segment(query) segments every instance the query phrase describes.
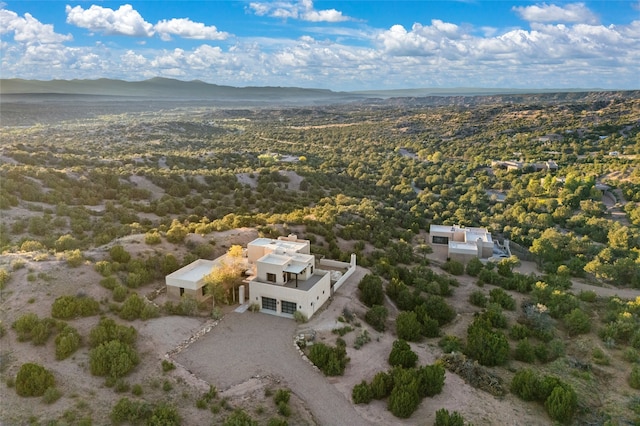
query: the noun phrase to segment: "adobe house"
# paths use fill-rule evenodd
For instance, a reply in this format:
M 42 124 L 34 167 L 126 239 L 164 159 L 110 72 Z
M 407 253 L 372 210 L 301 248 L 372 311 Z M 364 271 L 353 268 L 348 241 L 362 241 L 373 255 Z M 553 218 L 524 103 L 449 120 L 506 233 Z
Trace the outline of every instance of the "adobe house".
M 212 297 L 206 291 L 206 287 L 204 281 L 204 277 L 210 273 L 219 263 L 221 258 L 214 260 L 199 259 L 186 266 L 171 273 L 165 277 L 168 298 L 179 299 L 183 296 L 189 296 L 200 302 Z
M 486 228 L 467 228 L 456 225 L 451 226 L 441 225 L 430 225 L 430 240 L 431 244 L 442 245 L 448 245 L 447 258 L 465 263 L 474 257 L 482 259 L 490 258 L 493 254 L 494 243 L 491 235 Z

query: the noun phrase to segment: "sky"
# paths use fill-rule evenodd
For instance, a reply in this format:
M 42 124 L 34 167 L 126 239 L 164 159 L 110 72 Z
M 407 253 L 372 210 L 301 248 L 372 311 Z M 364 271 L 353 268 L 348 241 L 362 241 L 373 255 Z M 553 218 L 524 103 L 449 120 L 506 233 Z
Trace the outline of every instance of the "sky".
M 363 0 L 347 1 L 280 0 L 140 1 L 0 1 L 0 77 L 44 80 L 109 78 L 134 81 L 163 77 L 235 86 L 291 86 L 342 91 L 424 88 L 488 88 L 561 89 L 565 88 L 640 89 L 640 0 L 570 1 L 540 2 L 510 0 L 406 1 Z

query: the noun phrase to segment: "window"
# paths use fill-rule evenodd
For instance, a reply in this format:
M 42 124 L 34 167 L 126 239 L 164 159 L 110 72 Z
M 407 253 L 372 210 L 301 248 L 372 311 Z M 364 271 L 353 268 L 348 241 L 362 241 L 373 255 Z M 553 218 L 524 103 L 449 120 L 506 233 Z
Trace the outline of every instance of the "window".
M 449 237 L 437 236 L 433 236 L 432 239 L 432 243 L 437 244 L 448 244 L 449 240 Z
M 266 274 L 267 278 L 267 281 L 272 282 L 276 282 L 276 275 L 272 273 L 268 273 Z
M 282 313 L 289 314 L 293 315 L 295 313 L 296 309 L 296 303 L 282 300 L 284 301 L 280 302 L 282 303 Z
M 183 296 L 185 291 L 185 289 L 181 287 L 179 293 L 180 291 L 180 296 Z
M 312 265 L 310 271 L 311 275 L 313 275 L 314 270 L 313 272 L 313 267 Z
M 262 297 L 262 309 L 276 311 L 276 299 L 266 297 Z
M 206 296 L 206 286 L 203 286 L 202 288 L 201 286 L 202 296 Z

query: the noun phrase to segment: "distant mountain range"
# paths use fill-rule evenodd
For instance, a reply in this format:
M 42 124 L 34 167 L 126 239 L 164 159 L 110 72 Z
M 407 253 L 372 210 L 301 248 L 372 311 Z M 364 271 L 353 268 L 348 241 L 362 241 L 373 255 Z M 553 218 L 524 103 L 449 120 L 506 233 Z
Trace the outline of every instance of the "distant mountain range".
M 377 98 L 449 96 L 485 96 L 535 94 L 566 92 L 582 92 L 603 91 L 599 89 L 513 89 L 491 88 L 430 88 L 391 90 L 378 90 L 347 92 L 335 92 L 330 90 L 289 87 L 236 87 L 211 84 L 199 80 L 185 81 L 158 77 L 147 80 L 133 82 L 110 79 L 82 80 L 53 80 L 49 81 L 14 79 L 0 79 L 0 95 L 33 94 L 87 95 L 98 96 L 131 97 L 191 100 L 257 100 L 261 101 L 276 100 L 291 100 L 344 101 Z

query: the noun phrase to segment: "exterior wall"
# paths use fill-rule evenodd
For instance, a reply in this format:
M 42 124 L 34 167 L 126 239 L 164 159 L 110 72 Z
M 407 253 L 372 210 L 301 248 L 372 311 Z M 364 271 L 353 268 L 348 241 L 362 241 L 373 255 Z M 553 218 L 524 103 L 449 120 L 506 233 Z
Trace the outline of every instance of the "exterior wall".
M 208 294 L 204 295 L 201 293 L 203 292 L 202 287 L 195 290 L 184 288 L 183 296 L 191 297 L 192 298 L 199 302 L 204 301 L 211 298 L 211 295 Z M 172 286 L 167 285 L 167 294 L 168 298 L 175 300 L 179 300 L 182 296 L 180 294 L 180 287 Z
M 265 254 L 266 254 L 263 246 L 255 246 L 250 243 L 247 247 L 247 256 L 249 263 L 254 263 Z
M 451 260 L 455 260 L 464 264 L 465 264 L 470 260 L 474 258 L 477 258 L 477 256 L 468 254 L 456 253 L 451 253 L 450 252 L 449 257 Z
M 285 284 L 283 273 L 283 265 L 270 263 L 257 261 L 257 276 L 260 281 L 268 282 L 267 275 L 269 273 L 273 273 L 276 277 L 276 284 Z
M 323 265 L 337 267 L 348 267 L 348 269 L 339 280 L 334 283 L 332 290 L 334 294 L 344 283 L 356 270 L 356 254 L 351 254 L 351 259 L 350 263 L 327 260 L 324 259 L 320 260 L 320 264 Z
M 299 311 L 309 318 L 327 301 L 330 295 L 330 278 L 329 274 L 325 274 L 310 290 L 305 291 L 283 286 L 266 283 L 254 280 L 249 283 L 250 302 L 257 303 L 261 305 L 262 301 L 262 297 L 266 297 L 276 299 L 276 314 L 280 315 L 284 315 L 281 310 L 283 301 L 295 302 Z

